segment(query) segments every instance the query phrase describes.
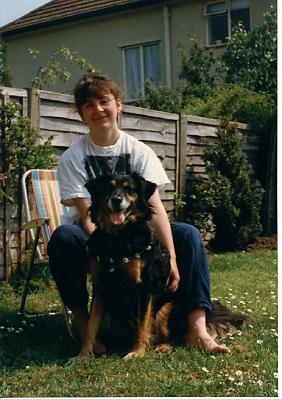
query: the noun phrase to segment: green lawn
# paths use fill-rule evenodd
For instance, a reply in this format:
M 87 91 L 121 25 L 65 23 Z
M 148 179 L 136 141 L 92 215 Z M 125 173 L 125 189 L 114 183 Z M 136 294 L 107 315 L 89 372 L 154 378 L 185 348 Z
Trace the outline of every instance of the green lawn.
M 242 252 L 209 255 L 211 273 L 212 297 L 217 298 L 233 310 L 251 315 L 255 322 L 240 333 L 223 341 L 233 350 L 230 355 L 219 354 L 209 355 L 200 350 L 192 350 L 181 347 L 176 348 L 174 352 L 160 354 L 150 350 L 143 359 L 125 361 L 117 355 L 103 356 L 78 365 L 67 364 L 68 359 L 78 353 L 78 345 L 69 340 L 62 318 L 59 313 L 59 304 L 55 289 L 51 287 L 29 296 L 26 311 L 33 316 L 21 317 L 17 315 L 20 298 L 7 283 L 1 283 L 0 342 L 0 397 L 100 397 L 104 396 L 129 397 L 166 397 L 171 396 L 196 397 L 278 397 L 277 388 L 278 355 L 277 344 L 278 335 L 277 318 L 277 252 L 273 250 L 262 250 L 251 253 Z

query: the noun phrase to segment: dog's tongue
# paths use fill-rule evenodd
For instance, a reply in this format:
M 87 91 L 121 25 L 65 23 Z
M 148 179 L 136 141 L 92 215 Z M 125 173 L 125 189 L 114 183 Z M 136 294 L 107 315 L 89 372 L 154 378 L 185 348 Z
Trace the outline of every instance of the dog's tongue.
M 123 224 L 125 220 L 125 218 L 124 211 L 122 211 L 118 213 L 114 213 L 110 214 L 110 219 L 112 224 L 117 225 Z

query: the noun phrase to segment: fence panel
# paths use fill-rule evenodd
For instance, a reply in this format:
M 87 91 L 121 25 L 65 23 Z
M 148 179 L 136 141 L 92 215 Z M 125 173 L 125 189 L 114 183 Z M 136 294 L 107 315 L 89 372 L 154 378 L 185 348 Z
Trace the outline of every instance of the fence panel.
M 217 130 L 220 126 L 220 121 L 213 119 L 191 116 L 187 116 L 186 141 L 187 148 L 186 157 L 186 171 L 191 170 L 196 174 L 205 174 L 205 164 L 202 158 L 203 154 L 206 149 L 214 144 L 217 138 Z M 242 134 L 245 140 L 243 147 L 252 166 L 256 177 L 261 178 L 261 166 L 259 153 L 260 141 L 260 132 L 251 129 L 245 124 L 236 124 L 238 129 Z
M 144 142 L 153 149 L 161 161 L 171 182 L 161 194 L 165 207 L 170 214 L 174 211 L 175 203 L 175 195 L 184 192 L 187 171 L 191 169 L 197 174 L 205 174 L 205 166 L 202 156 L 205 149 L 213 144 L 217 137 L 217 132 L 220 122 L 216 120 L 180 114 L 174 114 L 128 106 L 124 106 L 119 119 L 120 128 L 129 134 Z M 87 126 L 82 122 L 73 105 L 73 97 L 69 95 L 40 90 L 28 89 L 2 88 L 0 99 L 1 104 L 11 101 L 18 101 L 22 106 L 22 114 L 30 117 L 32 126 L 41 132 L 44 140 L 54 135 L 53 143 L 54 153 L 58 158 L 78 137 L 88 132 Z M 0 207 L 0 279 L 8 276 L 20 258 L 22 239 L 19 232 L 19 226 L 21 222 L 21 211 L 18 206 L 19 188 L 9 188 L 15 199 L 13 204 L 9 203 L 5 198 L 1 200 Z M 246 139 L 244 148 L 258 178 L 261 179 L 263 175 L 264 163 L 260 161 L 259 148 L 261 139 L 260 133 L 249 129 L 246 125 L 238 124 L 238 128 Z M 2 145 L 0 154 L 2 166 L 6 163 Z
M 167 184 L 165 190 L 161 195 L 167 211 L 172 212 L 174 208 L 174 195 L 178 190 L 178 184 L 177 144 L 178 126 L 179 116 L 175 114 L 161 112 L 129 106 L 124 106 L 120 121 L 120 125 L 121 129 L 150 146 L 155 152 L 161 161 L 171 182 L 168 186 Z

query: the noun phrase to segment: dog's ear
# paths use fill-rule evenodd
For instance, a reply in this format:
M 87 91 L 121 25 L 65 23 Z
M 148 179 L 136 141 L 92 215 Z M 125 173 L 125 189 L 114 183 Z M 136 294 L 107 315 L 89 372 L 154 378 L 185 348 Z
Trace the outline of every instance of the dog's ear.
M 85 186 L 87 189 L 91 196 L 92 201 L 98 196 L 100 191 L 99 190 L 100 185 L 99 182 L 99 178 L 94 178 L 96 179 L 89 180 L 85 185 Z
M 97 222 L 97 218 L 96 207 L 92 206 L 95 204 L 95 205 L 98 204 L 99 190 L 98 191 L 99 186 L 97 182 L 97 178 L 95 179 L 89 180 L 85 185 L 88 191 L 91 196 L 91 206 L 90 206 L 88 211 L 89 211 L 91 219 L 92 222 L 95 223 Z
M 158 186 L 154 183 L 150 181 L 145 180 L 142 176 L 137 173 L 133 172 L 132 176 L 136 183 L 138 188 L 140 189 L 143 197 L 147 202 L 154 193 L 157 187 Z

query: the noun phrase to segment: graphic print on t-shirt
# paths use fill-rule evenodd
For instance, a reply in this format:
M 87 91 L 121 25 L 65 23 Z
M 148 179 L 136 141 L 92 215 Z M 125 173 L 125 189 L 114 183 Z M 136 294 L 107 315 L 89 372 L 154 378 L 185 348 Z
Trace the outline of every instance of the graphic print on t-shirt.
M 87 172 L 89 179 L 94 179 L 99 176 L 104 175 L 109 175 L 116 174 L 127 175 L 131 173 L 130 158 L 130 154 L 122 154 L 118 156 L 105 156 L 87 155 L 85 159 L 85 168 Z

